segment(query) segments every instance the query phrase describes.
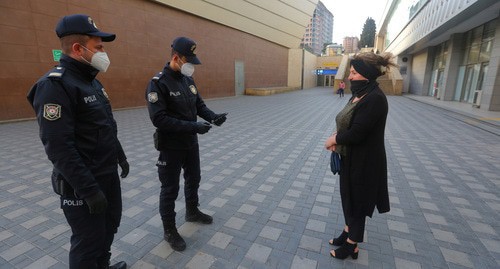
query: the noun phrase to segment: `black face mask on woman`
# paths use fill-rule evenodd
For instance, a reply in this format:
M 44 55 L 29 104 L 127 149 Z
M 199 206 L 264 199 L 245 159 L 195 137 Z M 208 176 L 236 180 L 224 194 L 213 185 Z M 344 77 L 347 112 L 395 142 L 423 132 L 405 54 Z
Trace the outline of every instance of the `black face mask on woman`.
M 368 90 L 372 87 L 369 87 L 373 84 L 368 80 L 352 80 L 351 82 L 350 80 L 351 86 L 351 92 L 352 92 L 354 96 L 359 97 L 357 98 L 361 97 L 368 92 Z

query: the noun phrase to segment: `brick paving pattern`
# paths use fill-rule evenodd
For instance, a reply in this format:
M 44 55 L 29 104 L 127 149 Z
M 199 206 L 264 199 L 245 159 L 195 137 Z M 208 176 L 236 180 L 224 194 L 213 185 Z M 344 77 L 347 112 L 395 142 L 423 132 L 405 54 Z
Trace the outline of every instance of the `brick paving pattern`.
M 500 268 L 500 135 L 473 126 L 459 116 L 449 117 L 442 109 L 403 97 L 388 96 L 390 110 L 386 131 L 391 212 L 368 219 L 365 237 L 358 260 L 335 260 L 329 256 L 330 246 L 327 241 L 342 230 L 343 222 L 337 178 L 329 170 L 329 154 L 323 147 L 324 140 L 334 130 L 334 119 L 347 100 L 348 96 L 341 99 L 328 88 L 316 88 L 265 97 L 247 96 L 205 101 L 215 112 L 229 112 L 227 123 L 200 137 L 202 180 L 199 193 L 201 209 L 214 217 L 212 226 L 184 222 L 185 208 L 182 190 L 176 203 L 178 229 L 188 244 L 184 252 L 174 252 L 165 241 L 158 211 L 159 184 L 155 163 L 158 155 L 152 144 L 153 127 L 144 108 L 115 111 L 120 137 L 131 166 L 130 175 L 122 181 L 123 217 L 112 247 L 113 261 L 125 260 L 131 268 L 302 268 Z M 50 180 L 51 164 L 47 159 L 38 136 L 38 127 L 35 121 L 0 124 L 0 268 L 67 268 L 70 230 L 59 207 L 58 197 L 52 192 Z

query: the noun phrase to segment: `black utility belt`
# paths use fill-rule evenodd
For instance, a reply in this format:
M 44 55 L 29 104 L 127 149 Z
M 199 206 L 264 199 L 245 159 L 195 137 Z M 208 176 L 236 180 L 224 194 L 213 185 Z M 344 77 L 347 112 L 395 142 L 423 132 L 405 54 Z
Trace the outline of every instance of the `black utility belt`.
M 188 150 L 196 147 L 198 143 L 196 134 L 184 133 L 163 133 L 156 129 L 153 135 L 154 145 L 155 149 L 159 151 L 166 150 Z

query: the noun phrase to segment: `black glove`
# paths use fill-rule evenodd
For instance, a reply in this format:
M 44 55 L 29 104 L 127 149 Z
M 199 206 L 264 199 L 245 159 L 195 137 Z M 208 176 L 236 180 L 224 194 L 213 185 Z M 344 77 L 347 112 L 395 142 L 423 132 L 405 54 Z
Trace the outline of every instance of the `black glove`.
M 212 127 L 210 123 L 206 122 L 196 122 L 195 131 L 199 134 L 203 134 L 207 133 L 210 129 Z
M 100 214 L 104 212 L 108 204 L 106 198 L 101 190 L 98 191 L 98 192 L 91 196 L 84 199 L 87 204 L 88 205 L 90 214 Z
M 126 178 L 129 173 L 129 164 L 126 159 L 124 160 L 120 162 L 119 161 L 119 165 L 122 170 L 121 174 L 120 175 L 121 178 Z
M 215 118 L 212 121 L 212 123 L 218 126 L 221 126 L 226 120 L 227 113 L 223 113 L 221 114 L 216 114 Z

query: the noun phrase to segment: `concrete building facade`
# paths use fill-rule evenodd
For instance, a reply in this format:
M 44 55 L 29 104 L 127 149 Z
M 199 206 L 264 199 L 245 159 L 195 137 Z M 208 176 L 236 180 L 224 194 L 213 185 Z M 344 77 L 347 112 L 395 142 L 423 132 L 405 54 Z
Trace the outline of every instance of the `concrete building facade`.
M 473 108 L 491 111 L 500 111 L 500 2 L 496 0 L 423 0 L 417 1 L 391 0 L 388 4 L 376 41 L 377 50 L 391 52 L 397 55 L 400 71 L 404 81 L 404 92 L 420 95 L 432 96 L 442 101 L 460 102 L 470 104 Z
M 342 55 L 343 53 L 343 46 L 340 44 L 335 43 L 328 45 L 326 49 L 326 55 L 324 56 L 331 56 Z
M 313 53 L 317 55 L 321 55 L 324 48 L 324 44 L 330 44 L 332 40 L 333 28 L 333 15 L 325 6 L 321 1 L 319 1 L 312 17 L 308 26 L 307 27 L 301 44 L 308 47 L 312 49 Z
M 188 36 L 197 42 L 197 53 L 203 65 L 196 66 L 194 77 L 203 98 L 217 98 L 243 94 L 246 87 L 261 87 L 288 86 L 292 83 L 308 87 L 314 87 L 312 75 L 312 71 L 307 69 L 289 70 L 290 60 L 297 61 L 293 66 L 299 65 L 303 66 L 308 57 L 290 57 L 298 53 L 304 32 L 319 0 L 287 1 L 235 0 L 231 1 L 213 0 L 192 0 L 188 1 L 168 0 L 92 0 L 88 1 L 28 0 L 0 1 L 0 62 L 0 122 L 34 117 L 34 113 L 26 100 L 26 94 L 37 79 L 58 63 L 54 55 L 61 47 L 54 31 L 56 23 L 64 15 L 79 13 L 90 15 L 101 30 L 117 34 L 116 41 L 104 44 L 112 64 L 106 73 L 101 73 L 98 77 L 106 88 L 114 108 L 145 106 L 144 93 L 148 81 L 163 68 L 170 55 L 172 40 L 178 36 Z
M 341 61 L 343 57 L 342 55 L 334 55 L 328 56 L 317 57 L 316 71 L 317 79 L 317 86 L 334 86 L 334 81 L 340 65 Z
M 359 38 L 357 37 L 344 37 L 343 41 L 344 53 L 347 54 L 351 53 L 355 53 L 359 52 L 358 44 L 359 42 Z

